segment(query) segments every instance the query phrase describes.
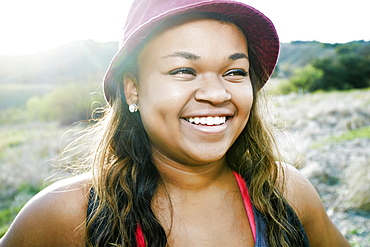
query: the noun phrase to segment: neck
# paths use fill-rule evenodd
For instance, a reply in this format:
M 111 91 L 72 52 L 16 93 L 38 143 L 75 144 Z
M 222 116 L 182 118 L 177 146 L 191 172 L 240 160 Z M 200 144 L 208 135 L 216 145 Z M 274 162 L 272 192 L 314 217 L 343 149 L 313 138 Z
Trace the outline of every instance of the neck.
M 230 168 L 228 167 L 224 158 L 215 162 L 198 165 L 180 164 L 173 161 L 165 157 L 158 157 L 158 155 L 155 159 L 155 164 L 161 175 L 163 182 L 167 189 L 174 190 L 188 191 L 197 192 L 223 181 L 232 173 Z

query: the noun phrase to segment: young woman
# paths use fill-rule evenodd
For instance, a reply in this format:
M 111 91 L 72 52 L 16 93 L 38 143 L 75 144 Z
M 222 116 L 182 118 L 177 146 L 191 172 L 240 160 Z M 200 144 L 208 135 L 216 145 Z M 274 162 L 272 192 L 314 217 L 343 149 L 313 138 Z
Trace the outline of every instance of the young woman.
M 253 8 L 238 2 L 222 0 L 138 0 L 133 3 L 126 25 L 124 40 L 105 77 L 104 88 L 108 106 L 102 119 L 90 131 L 95 140 L 91 144 L 90 173 L 58 182 L 38 194 L 25 206 L 1 241 L 0 246 L 196 246 L 350 246 L 329 219 L 314 188 L 297 170 L 278 161 L 272 136 L 266 127 L 259 113 L 258 93 L 273 72 L 279 51 L 279 41 L 273 25 L 269 19 Z

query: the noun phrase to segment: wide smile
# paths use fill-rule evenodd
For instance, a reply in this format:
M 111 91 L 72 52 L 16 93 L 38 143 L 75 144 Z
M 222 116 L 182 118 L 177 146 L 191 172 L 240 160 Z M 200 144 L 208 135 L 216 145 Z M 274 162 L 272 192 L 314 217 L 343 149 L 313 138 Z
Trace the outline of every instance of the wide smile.
M 186 121 L 192 124 L 198 125 L 213 126 L 222 125 L 226 123 L 226 121 L 231 117 L 225 116 L 208 116 L 204 117 L 194 117 L 184 118 Z

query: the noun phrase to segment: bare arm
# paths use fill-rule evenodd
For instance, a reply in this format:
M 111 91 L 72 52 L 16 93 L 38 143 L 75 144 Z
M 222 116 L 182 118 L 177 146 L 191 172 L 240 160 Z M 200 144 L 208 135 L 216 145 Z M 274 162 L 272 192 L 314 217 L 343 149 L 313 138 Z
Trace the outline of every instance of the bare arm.
M 311 247 L 345 247 L 350 246 L 348 242 L 332 222 L 328 216 L 317 192 L 311 183 L 296 169 L 290 166 L 286 166 L 286 197 L 297 213 L 302 223 L 309 240 Z
M 28 202 L 17 216 L 5 235 L 0 241 L 0 247 L 11 247 L 15 246 L 19 247 L 44 246 L 85 246 L 84 241 L 87 199 L 86 178 L 78 177 L 61 181 L 43 190 Z

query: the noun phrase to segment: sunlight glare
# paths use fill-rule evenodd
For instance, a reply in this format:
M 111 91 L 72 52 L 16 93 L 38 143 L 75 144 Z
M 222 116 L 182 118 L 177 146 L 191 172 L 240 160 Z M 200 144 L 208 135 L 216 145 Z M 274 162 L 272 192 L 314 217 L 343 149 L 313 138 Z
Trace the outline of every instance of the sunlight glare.
M 120 36 L 125 17 L 131 1 L 118 1 L 110 0 L 106 1 L 70 0 L 57 0 L 53 1 L 41 0 L 28 1 L 26 0 L 6 0 L 1 2 L 0 7 L 1 38 L 0 49 L 0 54 L 16 55 L 21 54 L 28 54 L 43 50 L 52 49 L 77 40 L 83 40 L 92 39 L 105 42 L 110 41 L 118 41 Z
M 56 48 L 74 41 L 92 39 L 98 42 L 120 41 L 121 32 L 129 7 L 133 0 L 39 0 L 1 0 L 0 5 L 0 54 L 15 55 L 23 55 Z M 289 0 L 272 1 L 268 0 L 240 0 L 254 7 L 266 14 L 274 22 L 282 42 L 288 42 L 297 40 L 310 41 L 315 40 L 320 42 L 335 43 L 343 43 L 362 39 L 366 41 L 370 40 L 369 32 L 367 32 L 368 12 L 366 1 L 360 0 L 354 0 L 350 3 L 333 0 L 324 1 L 320 0 L 301 1 Z

